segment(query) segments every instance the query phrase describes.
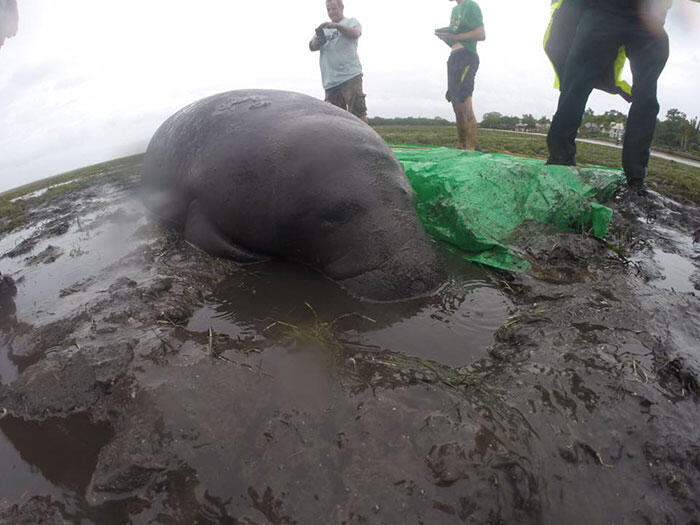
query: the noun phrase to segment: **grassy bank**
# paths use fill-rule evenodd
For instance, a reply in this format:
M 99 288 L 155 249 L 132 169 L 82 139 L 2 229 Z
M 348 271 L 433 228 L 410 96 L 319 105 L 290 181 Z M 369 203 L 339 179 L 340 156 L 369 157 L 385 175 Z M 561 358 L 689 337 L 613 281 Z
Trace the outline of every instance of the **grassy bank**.
M 688 166 L 671 161 L 652 157 L 650 161 L 648 182 L 651 187 L 674 198 L 693 202 L 700 205 L 700 168 Z M 483 152 L 497 152 L 545 159 L 547 155 L 545 136 L 513 133 L 493 130 L 479 130 L 477 144 Z M 452 147 L 456 146 L 456 128 L 452 126 L 375 126 L 376 130 L 387 142 L 421 144 Z M 621 150 L 596 144 L 578 143 L 578 163 L 617 167 L 621 166 Z
M 24 225 L 29 221 L 28 212 L 57 195 L 74 192 L 94 183 L 97 178 L 120 177 L 133 174 L 140 164 L 142 155 L 138 155 L 117 159 L 83 168 L 37 181 L 5 192 L 0 194 L 0 235 L 4 234 Z

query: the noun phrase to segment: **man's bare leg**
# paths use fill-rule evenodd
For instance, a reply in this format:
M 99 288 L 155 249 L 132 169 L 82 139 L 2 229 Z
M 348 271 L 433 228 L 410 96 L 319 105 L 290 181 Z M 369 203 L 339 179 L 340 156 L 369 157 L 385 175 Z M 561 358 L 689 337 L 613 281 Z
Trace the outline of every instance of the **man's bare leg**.
M 452 103 L 455 114 L 457 127 L 458 141 L 458 149 L 466 149 L 466 116 L 465 112 L 464 103 L 458 103 L 454 102 Z
M 459 143 L 458 148 L 468 150 L 474 150 L 476 143 L 477 126 L 476 119 L 473 112 L 472 101 L 471 95 L 463 102 L 453 102 L 453 108 L 456 116 L 458 136 Z

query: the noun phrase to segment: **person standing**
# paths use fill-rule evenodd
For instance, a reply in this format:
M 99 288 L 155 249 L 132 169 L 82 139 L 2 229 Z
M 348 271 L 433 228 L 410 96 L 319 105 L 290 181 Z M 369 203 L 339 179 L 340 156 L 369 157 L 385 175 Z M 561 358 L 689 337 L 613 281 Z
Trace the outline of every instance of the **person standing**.
M 547 137 L 549 153 L 548 164 L 574 165 L 576 150 L 575 140 L 589 95 L 606 71 L 614 71 L 622 45 L 630 63 L 633 79 L 631 102 L 623 144 L 622 163 L 628 186 L 632 191 L 642 196 L 646 194 L 645 179 L 647 175 L 650 149 L 659 109 L 657 97 L 657 81 L 669 57 L 669 40 L 663 26 L 671 0 L 585 0 L 565 63 L 558 106 Z
M 342 0 L 328 0 L 325 4 L 330 21 L 323 23 L 316 28 L 316 33 L 308 45 L 311 52 L 320 51 L 320 66 L 326 101 L 348 111 L 367 123 L 366 96 L 363 92 L 363 80 L 362 69 L 357 50 L 359 37 L 363 34 L 360 23 L 354 18 L 345 18 L 344 13 L 344 5 Z
M 16 0 L 0 0 L 0 46 L 1 48 L 5 40 L 5 39 L 16 35 L 18 27 L 18 9 Z
M 447 65 L 448 73 L 448 89 L 446 95 L 447 100 L 452 103 L 456 118 L 458 135 L 458 148 L 463 149 L 475 150 L 477 125 L 473 110 L 472 97 L 474 88 L 475 76 L 479 66 L 479 58 L 476 50 L 478 41 L 485 41 L 485 32 L 482 13 L 477 3 L 472 0 L 455 0 L 458 4 L 453 8 L 449 27 L 437 29 L 434 34 L 447 44 L 451 50 Z

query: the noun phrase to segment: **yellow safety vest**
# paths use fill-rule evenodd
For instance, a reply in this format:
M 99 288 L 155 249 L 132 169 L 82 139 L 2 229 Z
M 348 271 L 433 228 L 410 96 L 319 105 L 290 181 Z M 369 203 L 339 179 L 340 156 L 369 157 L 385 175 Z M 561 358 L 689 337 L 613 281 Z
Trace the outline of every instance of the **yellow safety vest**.
M 559 90 L 564 72 L 565 65 L 569 52 L 583 8 L 580 0 L 553 0 L 552 4 L 550 22 L 544 36 L 544 49 L 555 70 L 555 76 L 554 87 Z M 627 100 L 631 101 L 632 89 L 630 84 L 622 79 L 622 72 L 627 59 L 624 46 L 621 46 L 616 59 L 611 70 L 604 71 L 595 87 L 610 93 L 618 94 Z

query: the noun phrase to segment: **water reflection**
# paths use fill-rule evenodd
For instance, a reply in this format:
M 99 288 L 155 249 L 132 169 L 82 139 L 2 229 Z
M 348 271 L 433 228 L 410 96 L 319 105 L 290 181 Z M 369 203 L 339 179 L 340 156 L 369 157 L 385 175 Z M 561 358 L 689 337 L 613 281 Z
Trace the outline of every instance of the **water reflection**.
M 5 325 L 11 325 L 16 319 L 16 306 L 14 301 L 17 291 L 14 280 L 7 276 L 3 276 L 0 271 L 0 330 L 4 329 Z
M 110 424 L 92 422 L 86 414 L 76 414 L 65 418 L 51 418 L 42 422 L 28 421 L 10 416 L 0 417 L 0 473 L 0 502 L 7 504 L 25 504 L 30 497 L 40 494 L 49 496 L 56 501 L 62 515 L 71 523 L 93 523 L 114 524 L 127 522 L 126 511 L 120 502 L 109 502 L 93 507 L 86 502 L 85 493 L 96 467 L 100 451 L 114 435 Z
M 99 451 L 112 435 L 111 428 L 105 424 L 92 424 L 86 415 L 75 415 L 64 419 L 56 418 L 41 422 L 26 422 L 21 419 L 8 416 L 0 419 L 0 468 L 4 474 L 0 478 L 0 493 L 6 502 L 19 502 L 25 500 L 27 494 L 47 494 L 69 503 L 68 507 L 72 509 L 74 502 L 79 505 L 96 465 Z
M 112 436 L 110 425 L 92 423 L 86 415 L 75 415 L 64 419 L 58 418 L 39 423 L 29 422 L 13 417 L 6 417 L 0 420 L 0 429 L 19 454 L 23 463 L 28 466 L 32 472 L 40 472 L 43 478 L 55 486 L 82 494 L 88 485 L 96 465 L 99 452 Z M 29 486 L 19 487 L 15 477 L 3 476 L 0 482 L 0 493 L 22 495 L 22 490 L 35 489 L 34 484 L 44 485 L 45 483 L 32 479 Z M 10 469 L 17 469 L 19 465 L 15 464 Z
M 16 287 L 13 280 L 8 277 L 4 276 L 0 273 L 0 381 L 5 383 L 16 376 L 16 370 L 13 364 L 9 360 L 9 349 L 13 328 L 17 324 L 16 315 L 16 306 L 14 300 L 16 293 Z
M 660 249 L 654 249 L 654 258 L 661 270 L 662 274 L 662 278 L 654 281 L 654 285 L 660 288 L 672 290 L 683 293 L 691 293 L 695 290 L 695 286 L 692 280 L 692 276 L 697 271 L 693 261 L 681 255 L 673 253 L 669 253 Z
M 195 313 L 188 328 L 194 331 L 206 332 L 211 327 L 216 333 L 225 333 L 234 338 L 260 339 L 270 337 L 269 327 L 277 323 L 296 326 L 305 326 L 321 323 L 332 326 L 345 341 L 433 360 L 453 366 L 463 365 L 483 356 L 497 329 L 506 320 L 510 304 L 504 295 L 490 283 L 488 274 L 479 267 L 463 260 L 459 255 L 445 252 L 444 256 L 449 276 L 447 282 L 433 295 L 395 303 L 377 303 L 356 298 L 336 284 L 310 269 L 277 261 L 246 267 L 220 284 L 206 306 Z

